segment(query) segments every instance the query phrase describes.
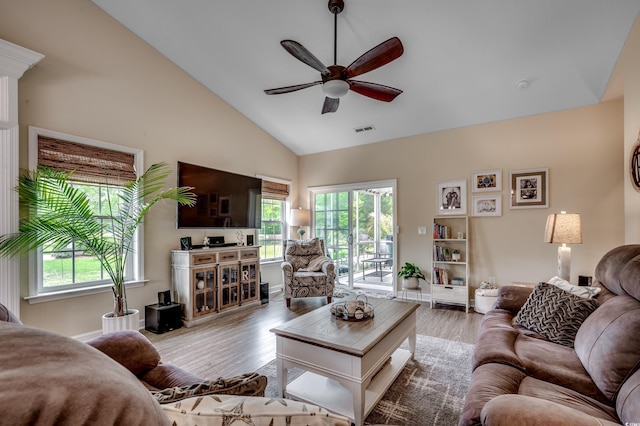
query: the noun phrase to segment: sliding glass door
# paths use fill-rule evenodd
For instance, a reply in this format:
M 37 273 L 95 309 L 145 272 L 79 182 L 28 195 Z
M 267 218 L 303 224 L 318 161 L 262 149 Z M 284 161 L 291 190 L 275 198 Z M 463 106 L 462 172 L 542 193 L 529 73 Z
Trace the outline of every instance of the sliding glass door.
M 350 269 L 350 260 L 353 256 L 350 207 L 352 203 L 350 191 L 337 191 L 335 192 L 328 192 L 314 193 L 313 198 L 314 224 L 315 236 L 324 240 L 327 254 L 335 263 L 337 284 L 350 285 L 349 275 Z
M 355 288 L 366 288 L 389 291 L 393 291 L 394 287 L 396 249 L 394 244 L 395 214 L 395 180 L 391 181 L 371 182 L 352 185 L 344 185 L 311 189 L 315 235 L 325 240 L 328 256 L 334 260 L 336 266 L 337 284 Z

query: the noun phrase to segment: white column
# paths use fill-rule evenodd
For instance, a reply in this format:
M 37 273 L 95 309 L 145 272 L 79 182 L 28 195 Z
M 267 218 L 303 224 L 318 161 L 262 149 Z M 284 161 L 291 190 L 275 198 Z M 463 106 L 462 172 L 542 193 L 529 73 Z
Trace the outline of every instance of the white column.
M 0 235 L 16 232 L 18 227 L 18 202 L 17 195 L 13 189 L 16 185 L 19 174 L 19 133 L 18 110 L 18 80 L 25 71 L 41 60 L 45 56 L 0 39 Z M 19 258 L 0 258 L 0 302 L 19 317 L 20 308 L 20 289 Z

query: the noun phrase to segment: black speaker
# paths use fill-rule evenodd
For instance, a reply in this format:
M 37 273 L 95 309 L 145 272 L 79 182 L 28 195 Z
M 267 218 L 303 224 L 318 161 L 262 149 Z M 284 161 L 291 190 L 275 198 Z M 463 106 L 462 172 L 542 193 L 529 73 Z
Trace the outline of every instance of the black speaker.
M 252 235 L 247 235 L 247 246 L 252 246 L 254 243 L 254 236 Z
M 591 286 L 592 282 L 592 277 L 590 276 L 581 276 L 581 274 L 578 278 L 578 285 L 581 286 Z
M 180 304 L 170 304 L 168 305 L 147 305 L 145 308 L 145 329 L 152 332 L 159 334 L 182 327 L 182 310 Z
M 269 303 L 269 283 L 267 282 L 268 283 L 263 282 L 262 284 L 261 282 L 259 288 L 260 292 L 260 296 L 261 304 Z
M 158 298 L 158 305 L 163 306 L 172 304 L 171 303 L 171 290 L 165 290 L 167 291 L 158 292 L 157 296 Z

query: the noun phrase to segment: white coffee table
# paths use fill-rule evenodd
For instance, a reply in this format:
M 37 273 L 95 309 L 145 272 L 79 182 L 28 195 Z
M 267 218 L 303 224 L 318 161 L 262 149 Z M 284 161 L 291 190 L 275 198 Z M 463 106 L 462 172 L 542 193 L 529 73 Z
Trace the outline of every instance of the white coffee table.
M 280 395 L 286 397 L 315 404 L 350 418 L 358 426 L 363 425 L 364 420 L 398 376 L 409 359 L 413 358 L 416 342 L 416 303 L 382 299 L 373 299 L 368 302 L 374 306 L 374 318 L 360 322 L 349 322 L 331 317 L 329 304 L 270 330 L 276 334 L 277 376 Z M 306 371 L 299 377 L 287 385 L 287 370 L 295 366 Z M 409 351 L 398 348 L 408 337 Z

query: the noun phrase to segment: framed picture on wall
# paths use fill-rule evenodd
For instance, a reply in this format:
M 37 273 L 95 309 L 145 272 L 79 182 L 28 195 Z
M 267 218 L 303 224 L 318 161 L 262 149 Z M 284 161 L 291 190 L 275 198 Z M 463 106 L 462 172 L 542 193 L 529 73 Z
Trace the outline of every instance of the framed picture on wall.
M 511 201 L 510 208 L 514 209 L 537 208 L 548 208 L 549 172 L 549 168 L 541 168 L 539 169 L 515 170 L 510 172 L 511 196 Z
M 502 195 L 492 195 L 490 196 L 472 196 L 472 215 L 480 217 L 485 216 L 502 216 Z
M 467 203 L 466 180 L 458 180 L 438 182 L 437 187 L 437 215 L 467 215 Z
M 472 175 L 472 192 L 494 192 L 502 190 L 502 169 L 497 169 L 495 170 L 491 170 L 481 171 L 477 172 Z

